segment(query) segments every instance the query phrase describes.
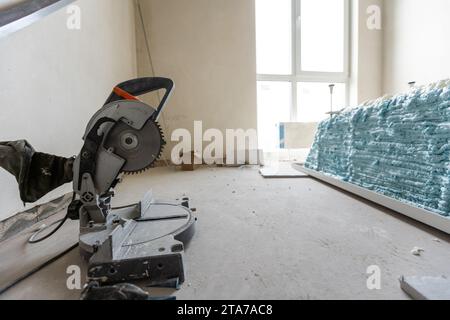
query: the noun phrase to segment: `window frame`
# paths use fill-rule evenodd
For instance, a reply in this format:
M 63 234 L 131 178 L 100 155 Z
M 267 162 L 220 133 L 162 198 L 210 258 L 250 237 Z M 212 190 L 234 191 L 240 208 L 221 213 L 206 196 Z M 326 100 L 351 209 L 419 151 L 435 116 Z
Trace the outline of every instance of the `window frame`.
M 292 36 L 291 51 L 292 63 L 290 75 L 270 74 L 257 74 L 257 81 L 291 82 L 292 93 L 291 94 L 291 121 L 295 122 L 298 121 L 298 99 L 297 86 L 299 82 L 317 82 L 330 84 L 333 83 L 342 83 L 346 85 L 346 104 L 348 104 L 349 98 L 350 53 L 350 0 L 344 0 L 344 68 L 343 72 L 327 72 L 305 71 L 301 69 L 301 0 L 291 0 L 292 12 L 291 18 Z

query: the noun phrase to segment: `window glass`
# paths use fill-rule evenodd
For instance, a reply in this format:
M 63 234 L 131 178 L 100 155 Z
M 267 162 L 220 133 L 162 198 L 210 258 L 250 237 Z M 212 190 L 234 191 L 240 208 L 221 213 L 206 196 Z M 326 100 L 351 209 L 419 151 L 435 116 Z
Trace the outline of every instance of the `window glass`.
M 257 63 L 257 74 L 274 74 L 287 75 L 292 74 L 292 29 L 291 25 L 292 17 L 292 8 L 291 0 L 256 0 L 256 41 Z
M 301 0 L 301 65 L 302 71 L 329 72 L 344 72 L 344 36 L 345 32 L 344 19 L 344 13 L 345 7 L 344 0 Z
M 329 83 L 299 82 L 297 89 L 298 99 L 297 103 L 298 107 L 298 122 L 319 122 L 331 116 L 328 114 L 331 110 L 336 111 L 342 110 L 345 106 L 346 88 L 345 84 L 340 83 L 335 85 L 333 92 L 333 108 L 331 108 L 331 100 Z
M 259 147 L 266 151 L 270 151 L 278 149 L 280 144 L 279 135 L 279 126 L 280 122 L 290 122 L 290 117 L 292 89 L 290 82 L 279 82 L 259 81 L 257 86 L 258 100 L 258 133 Z

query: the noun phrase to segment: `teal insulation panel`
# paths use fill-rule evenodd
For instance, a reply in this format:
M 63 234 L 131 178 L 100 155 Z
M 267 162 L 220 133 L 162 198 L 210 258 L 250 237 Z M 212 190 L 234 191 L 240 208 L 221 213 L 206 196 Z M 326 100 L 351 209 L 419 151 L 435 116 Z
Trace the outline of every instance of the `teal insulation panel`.
M 407 93 L 388 98 L 382 98 L 353 109 L 344 110 L 341 114 L 320 123 L 311 151 L 306 162 L 305 167 L 393 198 L 450 218 L 450 81 L 443 81 L 429 86 L 415 89 Z

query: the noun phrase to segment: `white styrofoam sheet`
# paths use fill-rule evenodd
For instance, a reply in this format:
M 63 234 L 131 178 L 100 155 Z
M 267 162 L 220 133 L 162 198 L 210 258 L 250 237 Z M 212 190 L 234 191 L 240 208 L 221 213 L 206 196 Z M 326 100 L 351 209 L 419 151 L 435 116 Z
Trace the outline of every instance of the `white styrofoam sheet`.
M 405 203 L 400 201 L 378 193 L 358 186 L 347 182 L 342 181 L 325 174 L 318 172 L 314 170 L 308 169 L 301 165 L 295 165 L 295 168 L 313 177 L 335 186 L 339 188 L 359 196 L 373 202 L 395 211 L 430 226 L 449 234 L 450 234 L 450 219 L 433 212 L 417 207 L 411 204 Z

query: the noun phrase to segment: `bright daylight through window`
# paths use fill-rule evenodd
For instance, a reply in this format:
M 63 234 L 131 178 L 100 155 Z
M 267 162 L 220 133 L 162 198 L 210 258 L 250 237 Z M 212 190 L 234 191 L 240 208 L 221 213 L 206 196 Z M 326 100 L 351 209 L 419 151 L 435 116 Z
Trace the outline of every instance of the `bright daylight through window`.
M 256 0 L 256 34 L 258 97 L 258 123 L 260 147 L 266 151 L 276 150 L 279 146 L 279 123 L 287 122 L 317 123 L 330 116 L 328 112 L 340 110 L 346 106 L 347 100 L 349 27 L 348 23 L 349 7 L 348 0 Z M 334 84 L 332 106 L 329 84 Z

